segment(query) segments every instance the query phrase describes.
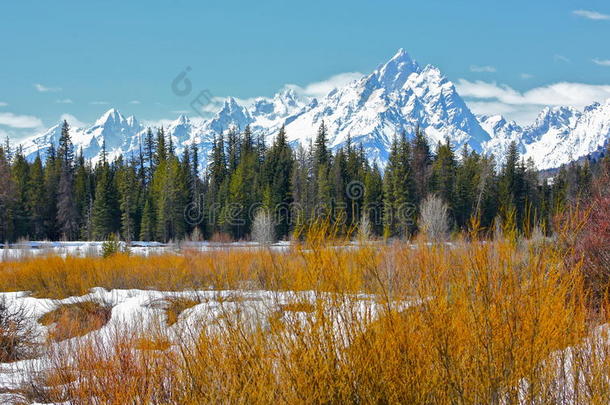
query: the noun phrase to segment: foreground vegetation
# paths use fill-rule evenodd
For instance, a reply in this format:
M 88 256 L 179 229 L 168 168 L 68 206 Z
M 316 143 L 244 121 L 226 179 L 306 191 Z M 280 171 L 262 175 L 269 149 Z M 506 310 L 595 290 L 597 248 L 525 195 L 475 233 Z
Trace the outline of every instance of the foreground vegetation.
M 554 239 L 522 240 L 508 227 L 493 241 L 479 241 L 476 230 L 447 244 L 420 241 L 350 246 L 337 240 L 329 243 L 328 227 L 311 231 L 307 241 L 281 253 L 265 249 L 215 251 L 139 257 L 119 253 L 105 258 L 47 257 L 0 263 L 0 289 L 4 291 L 30 291 L 34 296 L 58 299 L 86 294 L 92 286 L 109 289 L 202 290 L 232 290 L 230 298 L 217 299 L 221 315 L 211 321 L 205 317 L 187 327 L 177 322 L 182 313 L 201 304 L 197 299 L 168 298 L 161 320 L 134 334 L 138 321 L 108 329 L 104 335 L 85 334 L 104 325 L 111 311 L 99 303 L 63 305 L 38 321 L 55 325 L 48 342 L 37 348 L 42 361 L 31 366 L 29 380 L 14 393 L 27 402 L 191 404 L 206 403 L 422 403 L 472 404 L 529 403 L 607 403 L 610 399 L 610 359 L 607 345 L 605 300 L 592 292 L 576 243 L 561 235 Z M 252 317 L 239 296 L 260 290 L 304 292 L 288 302 L 262 308 Z M 85 322 L 88 309 L 96 322 Z M 52 343 L 84 334 L 85 338 Z M 575 214 L 570 223 L 580 222 Z

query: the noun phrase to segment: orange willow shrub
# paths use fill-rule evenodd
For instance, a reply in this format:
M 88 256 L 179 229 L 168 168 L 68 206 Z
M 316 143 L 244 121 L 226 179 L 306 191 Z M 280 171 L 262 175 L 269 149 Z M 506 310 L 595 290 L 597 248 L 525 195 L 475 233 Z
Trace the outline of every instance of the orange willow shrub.
M 285 252 L 275 252 L 268 249 L 231 249 L 200 252 L 188 249 L 182 254 L 165 254 L 146 257 L 117 254 L 105 258 L 97 257 L 66 257 L 52 256 L 0 263 L 0 291 L 32 291 L 37 297 L 60 298 L 85 294 L 93 287 L 103 287 L 109 289 L 146 289 L 169 290 L 204 289 L 230 289 L 237 288 L 279 290 L 300 290 L 355 291 L 375 289 L 375 283 L 370 283 L 370 270 L 376 267 L 381 253 L 377 248 L 365 247 L 355 250 L 329 245 L 305 244 L 296 246 Z M 337 241 L 340 246 L 345 242 Z
M 308 243 L 286 253 L 230 251 L 188 255 L 183 259 L 185 265 L 201 282 L 226 287 L 248 282 L 269 289 L 311 290 L 313 296 L 307 305 L 301 298 L 260 315 L 260 320 L 245 319 L 241 311 L 228 310 L 240 302 L 234 299 L 215 323 L 204 325 L 203 332 L 185 331 L 195 340 L 181 339 L 166 350 L 142 350 L 129 333 L 118 330 L 111 343 L 85 342 L 81 347 L 65 348 L 52 358 L 58 359 L 47 376 L 55 388 L 50 390 L 55 399 L 75 403 L 173 403 L 180 404 L 217 403 L 402 403 L 429 404 L 580 403 L 602 402 L 609 397 L 610 352 L 605 344 L 592 347 L 586 341 L 590 328 L 581 272 L 566 270 L 562 256 L 546 244 L 529 249 L 526 244 L 499 241 L 494 243 L 458 242 L 452 246 L 395 244 L 390 246 L 340 249 L 320 243 Z M 163 328 L 149 332 L 148 340 L 162 340 Z

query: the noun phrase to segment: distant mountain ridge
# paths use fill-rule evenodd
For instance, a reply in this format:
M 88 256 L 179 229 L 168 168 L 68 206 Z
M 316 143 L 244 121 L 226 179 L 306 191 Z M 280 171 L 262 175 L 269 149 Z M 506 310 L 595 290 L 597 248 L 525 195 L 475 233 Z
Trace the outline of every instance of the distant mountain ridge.
M 595 103 L 581 111 L 568 107 L 545 108 L 531 125 L 523 127 L 500 116 L 476 116 L 460 96 L 453 84 L 434 66 L 421 67 L 401 48 L 392 58 L 369 74 L 332 91 L 320 100 L 299 95 L 293 89 L 284 89 L 271 98 L 259 98 L 246 107 L 230 96 L 212 118 L 205 120 L 181 115 L 163 129 L 171 136 L 178 153 L 187 145 L 196 144 L 201 150 L 202 165 L 206 163 L 207 155 L 211 147 L 214 135 L 235 127 L 242 130 L 249 124 L 254 134 L 264 134 L 269 143 L 283 124 L 292 144 L 306 144 L 314 137 L 321 122 L 325 121 L 331 147 L 335 149 L 345 145 L 349 136 L 353 142 L 362 143 L 368 157 L 382 164 L 386 163 L 393 135 L 404 132 L 412 136 L 418 126 L 424 131 L 431 145 L 448 138 L 457 150 L 466 145 L 478 152 L 502 157 L 511 141 L 515 141 L 526 158 L 532 158 L 539 170 L 553 168 L 603 148 L 610 136 L 610 99 L 603 104 Z M 98 161 L 104 139 L 109 158 L 137 153 L 146 128 L 133 116 L 125 117 L 115 109 L 109 109 L 89 128 L 72 128 L 71 133 L 75 149 L 83 151 L 85 158 Z M 45 132 L 28 139 L 22 145 L 26 156 L 31 159 L 38 153 L 44 154 L 47 147 L 52 143 L 56 146 L 62 126 L 58 124 Z
M 522 127 L 513 122 L 506 121 L 502 116 L 480 117 L 481 125 L 492 135 L 492 139 L 484 145 L 484 151 L 502 157 L 511 141 L 515 141 L 525 159 L 531 158 L 539 169 L 552 169 L 591 154 L 596 153 L 607 147 L 610 136 L 610 99 L 603 104 L 595 103 L 580 111 L 571 107 L 547 107 L 542 110 L 534 122 L 526 127 Z

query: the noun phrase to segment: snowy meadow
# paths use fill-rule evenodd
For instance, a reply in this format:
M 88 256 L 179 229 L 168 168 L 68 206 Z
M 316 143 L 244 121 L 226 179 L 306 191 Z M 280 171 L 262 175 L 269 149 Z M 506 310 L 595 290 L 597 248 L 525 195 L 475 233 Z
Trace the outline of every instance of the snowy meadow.
M 183 248 L 146 255 L 119 252 L 106 257 L 51 254 L 25 256 L 0 262 L 0 333 L 0 390 L 4 403 L 73 403 L 77 404 L 176 403 L 602 403 L 610 399 L 609 368 L 605 302 L 593 299 L 579 263 L 572 262 L 573 247 L 567 238 L 522 238 L 506 230 L 494 240 L 480 240 L 475 232 L 454 237 L 451 243 L 433 243 L 423 238 L 411 242 L 375 243 L 361 241 L 357 244 L 333 236 L 333 232 L 323 227 L 310 231 L 304 241 L 278 246 L 247 245 L 220 249 Z

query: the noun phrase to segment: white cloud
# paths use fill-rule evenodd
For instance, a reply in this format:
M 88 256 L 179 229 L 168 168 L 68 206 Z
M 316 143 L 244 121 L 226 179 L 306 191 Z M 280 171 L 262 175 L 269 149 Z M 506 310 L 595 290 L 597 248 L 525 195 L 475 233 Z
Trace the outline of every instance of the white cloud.
M 140 104 L 142 103 L 138 100 L 133 100 L 129 102 L 129 104 L 133 104 L 135 105 Z
M 3 125 L 14 128 L 22 129 L 41 128 L 43 124 L 39 118 L 33 116 L 27 115 L 19 115 L 8 112 L 4 113 L 0 113 L 0 125 Z
M 8 103 L 4 102 L 0 102 L 0 107 L 4 107 L 8 106 Z
M 592 20 L 610 20 L 610 15 L 604 14 L 596 11 L 588 10 L 574 10 L 573 13 L 575 15 Z
M 467 102 L 474 112 L 480 114 L 505 114 L 508 118 L 513 119 L 522 124 L 528 124 L 533 116 L 537 114 L 543 106 L 556 106 L 563 105 L 576 107 L 581 109 L 590 104 L 597 101 L 604 101 L 610 97 L 610 85 L 593 85 L 581 83 L 560 82 L 546 86 L 536 87 L 524 92 L 520 92 L 506 85 L 481 81 L 470 81 L 461 79 L 455 84 L 459 94 L 468 100 Z
M 571 62 L 571 60 L 565 56 L 560 54 L 555 54 L 553 57 L 553 58 L 556 62 L 560 62 L 569 63 Z
M 61 115 L 60 120 L 61 121 L 65 120 L 73 128 L 82 128 L 87 126 L 87 124 L 79 120 L 74 116 L 70 114 L 66 113 L 65 113 Z
M 39 83 L 34 84 L 34 86 L 38 92 L 58 92 L 62 90 L 60 87 L 50 87 L 43 85 Z
M 110 103 L 106 101 L 92 101 L 88 104 L 95 105 L 107 105 Z
M 299 95 L 303 95 L 309 97 L 322 98 L 332 91 L 333 89 L 341 87 L 364 76 L 362 73 L 356 72 L 348 72 L 335 75 L 325 80 L 311 83 L 303 87 L 293 84 L 286 85 L 285 87 L 295 90 Z
M 492 73 L 496 72 L 496 68 L 492 66 L 483 66 L 471 65 L 470 67 L 470 71 L 472 72 L 485 73 Z
M 610 67 L 610 61 L 609 59 L 603 60 L 596 58 L 592 60 L 593 62 L 594 63 L 600 66 Z
M 57 98 L 56 103 L 61 104 L 71 104 L 74 102 L 71 99 L 67 98 L 65 99 L 58 99 Z
M 530 79 L 534 77 L 532 74 L 526 73 L 521 73 L 520 76 L 522 79 L 526 80 Z

